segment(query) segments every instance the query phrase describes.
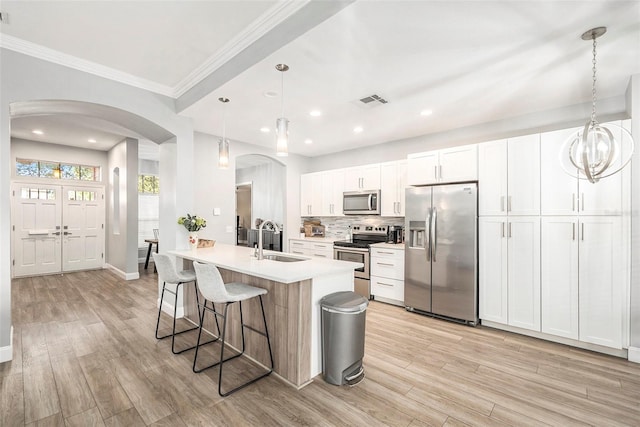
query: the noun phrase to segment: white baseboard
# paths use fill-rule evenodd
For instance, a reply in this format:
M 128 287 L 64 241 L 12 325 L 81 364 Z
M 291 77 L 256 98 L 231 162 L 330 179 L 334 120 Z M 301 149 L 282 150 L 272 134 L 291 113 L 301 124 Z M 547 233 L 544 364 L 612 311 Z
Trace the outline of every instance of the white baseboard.
M 13 350 L 13 334 L 14 330 L 13 326 L 11 326 L 10 335 L 10 342 L 8 346 L 6 346 L 0 347 L 0 363 L 7 362 L 12 360 Z
M 639 363 L 640 363 L 640 348 L 638 347 L 631 347 L 631 345 L 628 349 L 628 360 L 632 362 Z
M 163 301 L 162 311 L 170 315 L 171 316 L 173 316 L 174 310 L 174 305 L 171 304 L 166 301 Z M 184 307 L 179 307 L 176 311 L 176 318 L 183 318 L 185 315 L 184 311 Z M 159 297 L 157 300 L 156 307 L 159 307 L 160 301 Z
M 126 280 L 135 280 L 140 278 L 139 274 L 138 272 L 132 273 L 126 273 L 112 265 L 107 263 L 104 267 L 112 271 L 117 275 L 122 278 Z

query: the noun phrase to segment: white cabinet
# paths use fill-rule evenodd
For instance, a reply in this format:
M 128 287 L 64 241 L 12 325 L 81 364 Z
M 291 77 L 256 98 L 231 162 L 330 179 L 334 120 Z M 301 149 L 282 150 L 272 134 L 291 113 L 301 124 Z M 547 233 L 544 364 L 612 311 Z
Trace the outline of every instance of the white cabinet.
M 321 192 L 322 202 L 321 216 L 343 216 L 343 203 L 344 181 L 344 170 L 331 170 L 321 173 L 322 188 Z
M 577 217 L 543 217 L 541 221 L 541 332 L 577 340 L 579 337 L 578 320 L 578 259 L 579 227 Z
M 403 305 L 404 299 L 404 252 L 403 248 L 393 249 L 371 247 L 370 267 L 371 277 L 371 294 L 376 298 L 381 298 L 391 300 L 387 302 Z
M 474 181 L 478 179 L 477 163 L 477 146 L 475 144 L 421 153 L 411 154 L 408 157 L 408 185 L 422 185 L 438 183 L 444 183 L 470 181 Z
M 622 213 L 623 188 L 622 183 L 624 173 L 618 173 L 602 179 L 594 184 L 586 180 L 578 179 L 570 175 L 563 169 L 561 158 L 569 154 L 563 152 L 563 145 L 568 136 L 575 132 L 578 128 L 545 133 L 541 134 L 541 156 L 544 161 L 541 166 L 541 215 L 618 215 Z M 621 161 L 622 156 L 618 156 L 617 163 Z M 627 125 L 624 123 L 616 122 L 620 125 Z M 620 139 L 620 134 L 615 136 Z
M 395 217 L 404 216 L 405 209 L 404 202 L 404 196 L 407 180 L 407 161 L 395 161 L 381 164 L 381 216 L 390 216 Z
M 618 349 L 622 348 L 623 278 L 623 265 L 620 241 L 622 240 L 621 223 L 621 217 L 593 217 L 580 217 L 579 266 L 579 340 Z
M 300 198 L 301 203 L 300 210 L 301 216 L 318 216 L 322 215 L 322 175 L 319 173 L 313 173 L 309 174 L 305 174 L 301 175 L 301 182 L 300 189 L 301 193 Z
M 479 188 L 479 215 L 487 216 L 492 215 L 540 215 L 540 139 L 538 134 L 479 144 L 478 154 L 479 160 L 478 172 Z
M 540 331 L 540 226 L 539 217 L 522 217 L 483 217 L 479 219 L 480 315 L 481 319 L 527 329 Z
M 345 191 L 375 190 L 380 189 L 381 182 L 380 181 L 380 164 L 372 164 L 363 166 L 345 169 L 344 190 Z
M 307 239 L 289 239 L 289 252 L 293 254 L 307 256 L 329 259 L 333 259 L 333 242 L 328 242 L 314 241 Z
M 622 348 L 622 314 L 624 310 L 622 300 L 624 282 L 622 278 L 621 231 L 621 217 L 590 216 L 576 217 L 577 216 L 542 217 L 542 332 L 618 349 Z

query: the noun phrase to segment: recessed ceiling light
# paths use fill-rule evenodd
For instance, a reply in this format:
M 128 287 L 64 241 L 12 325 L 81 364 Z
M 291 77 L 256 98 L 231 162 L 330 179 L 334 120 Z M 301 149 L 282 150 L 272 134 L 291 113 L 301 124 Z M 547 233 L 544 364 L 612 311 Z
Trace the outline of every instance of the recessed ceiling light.
M 268 133 L 270 132 L 270 128 L 268 127 L 262 127 L 261 126 L 260 131 L 264 133 Z
M 430 116 L 433 112 L 432 110 L 428 109 L 424 110 L 423 109 L 420 113 L 421 116 Z
M 93 138 L 89 138 L 88 141 L 90 143 L 96 143 L 97 141 Z
M 273 98 L 278 96 L 279 95 L 277 91 L 271 90 L 269 90 L 264 92 L 264 96 L 268 98 Z
M 311 110 L 309 114 L 314 117 L 318 117 L 322 115 L 322 112 L 318 110 Z
M 356 126 L 353 130 L 354 133 L 361 133 L 363 130 L 364 129 L 360 126 Z
M 45 133 L 41 130 L 36 129 L 31 132 L 34 134 L 38 135 L 42 135 Z
M 313 143 L 314 142 L 310 139 L 308 138 L 304 140 L 304 143 L 308 145 Z

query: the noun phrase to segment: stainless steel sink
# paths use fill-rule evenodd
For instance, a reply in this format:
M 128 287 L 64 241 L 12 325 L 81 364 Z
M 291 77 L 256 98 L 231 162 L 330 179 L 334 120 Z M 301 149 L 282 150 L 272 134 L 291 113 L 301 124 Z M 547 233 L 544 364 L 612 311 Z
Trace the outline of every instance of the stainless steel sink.
M 269 255 L 264 255 L 264 259 L 269 260 L 281 262 L 297 262 L 307 260 L 307 258 L 299 258 L 273 254 L 267 254 Z

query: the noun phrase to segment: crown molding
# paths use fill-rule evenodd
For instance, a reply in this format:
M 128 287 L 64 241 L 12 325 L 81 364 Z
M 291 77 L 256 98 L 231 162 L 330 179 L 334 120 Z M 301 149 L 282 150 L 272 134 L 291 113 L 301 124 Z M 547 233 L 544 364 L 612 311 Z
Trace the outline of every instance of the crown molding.
M 207 59 L 203 64 L 198 67 L 176 85 L 174 95 L 177 98 L 183 95 L 190 89 L 254 42 L 263 36 L 276 26 L 301 9 L 308 4 L 311 0 L 286 0 L 277 3 L 226 44 L 218 51 Z
M 171 97 L 175 97 L 175 90 L 171 87 L 154 82 L 90 61 L 82 59 L 24 40 L 5 34 L 0 34 L 0 47 L 60 65 L 92 74 L 155 93 Z

